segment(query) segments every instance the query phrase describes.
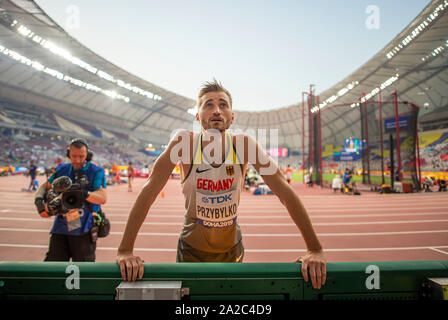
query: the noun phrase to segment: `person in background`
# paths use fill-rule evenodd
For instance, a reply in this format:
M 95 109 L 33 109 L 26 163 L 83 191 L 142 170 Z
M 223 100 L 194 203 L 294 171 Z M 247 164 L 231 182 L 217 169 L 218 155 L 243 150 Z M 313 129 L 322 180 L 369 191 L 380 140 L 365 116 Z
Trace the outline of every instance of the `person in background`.
M 304 181 L 305 185 L 310 187 L 311 186 L 312 186 L 311 180 L 309 172 L 306 172 L 304 176 Z
M 286 179 L 289 185 L 291 183 L 292 175 L 293 171 L 290 166 L 290 164 L 288 164 L 286 170 L 285 168 L 285 173 Z
M 128 192 L 132 192 L 132 183 L 134 176 L 134 170 L 132 162 L 129 162 L 128 167 Z
M 89 150 L 87 141 L 81 138 L 76 138 L 71 141 L 67 150 L 67 156 L 70 160 L 70 163 L 65 163 L 58 166 L 54 174 L 49 177 L 48 181 L 42 184 L 35 195 L 35 204 L 39 215 L 43 218 L 50 218 L 50 212 L 48 205 L 45 201 L 47 193 L 53 188 L 52 184 L 57 178 L 68 177 L 74 183 L 79 183 L 80 179 L 87 182 L 82 191 L 83 195 L 83 207 L 78 209 L 70 209 L 63 213 L 57 214 L 54 219 L 53 227 L 50 232 L 50 238 L 48 251 L 46 254 L 45 261 L 76 261 L 95 262 L 96 241 L 98 236 L 94 227 L 94 216 L 101 212 L 101 206 L 107 202 L 106 183 L 103 168 L 97 166 L 91 162 L 92 154 Z
M 350 183 L 352 176 L 352 171 L 347 168 L 346 169 L 343 176 L 342 182 L 344 186 L 348 187 L 349 183 Z
M 34 162 L 32 159 L 30 162 L 30 166 L 28 170 L 28 173 L 30 177 L 30 183 L 28 189 L 28 191 L 36 191 L 37 186 L 36 184 L 36 180 L 37 168 L 34 164 Z
M 119 176 L 119 170 L 118 166 L 115 161 L 110 171 L 111 176 L 112 184 L 113 185 L 118 182 L 117 179 L 118 174 Z
M 423 187 L 426 193 L 427 192 L 432 192 L 432 189 L 431 189 L 434 185 L 433 180 L 427 176 L 425 176 L 422 185 L 423 183 Z
M 438 192 L 442 192 L 442 191 L 446 192 L 447 190 L 447 185 L 446 180 L 438 178 L 440 179 L 437 180 L 439 188 Z
M 335 193 L 338 190 L 342 190 L 342 181 L 339 174 L 338 174 L 333 178 L 332 183 L 332 188 L 334 191 Z

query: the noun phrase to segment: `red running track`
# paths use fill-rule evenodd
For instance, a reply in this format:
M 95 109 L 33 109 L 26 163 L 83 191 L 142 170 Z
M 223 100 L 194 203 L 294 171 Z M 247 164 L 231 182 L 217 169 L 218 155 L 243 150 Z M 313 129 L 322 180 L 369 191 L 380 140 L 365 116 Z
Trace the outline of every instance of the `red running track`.
M 293 182 L 292 186 L 303 202 L 325 251 L 328 262 L 355 261 L 432 260 L 444 260 L 448 258 L 448 193 L 432 193 L 383 195 L 365 192 L 360 196 L 348 196 L 318 187 L 306 188 L 299 182 Z M 292 262 L 305 252 L 306 246 L 297 228 L 293 223 L 286 210 L 275 196 L 254 196 L 247 192 L 243 192 L 239 209 L 239 223 L 242 229 L 245 248 L 245 262 Z M 43 219 L 35 212 L 33 193 L 20 191 L 28 185 L 28 179 L 22 176 L 0 177 L 0 261 L 43 261 L 47 248 L 53 218 Z M 136 241 L 134 252 L 146 262 L 175 262 L 178 236 L 183 222 L 184 206 L 179 180 L 169 180 L 164 190 L 165 198 L 159 197 L 151 209 Z M 127 185 L 108 186 L 108 203 L 103 207 L 112 224 L 111 235 L 97 241 L 97 262 L 113 262 L 122 236 L 130 209 L 145 179 L 136 179 L 133 193 L 127 193 Z M 39 177 L 40 184 L 44 181 L 45 177 Z

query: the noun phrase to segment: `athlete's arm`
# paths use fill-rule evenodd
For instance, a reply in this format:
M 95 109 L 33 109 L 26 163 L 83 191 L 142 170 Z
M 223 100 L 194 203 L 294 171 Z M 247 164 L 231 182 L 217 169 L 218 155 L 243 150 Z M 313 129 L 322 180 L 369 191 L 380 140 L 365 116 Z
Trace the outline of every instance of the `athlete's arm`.
M 250 137 L 247 138 L 248 151 L 256 149 L 257 153 L 256 160 L 253 165 L 263 178 L 265 182 L 269 187 L 277 196 L 281 202 L 287 209 L 292 219 L 301 232 L 307 246 L 308 253 L 296 260 L 302 262 L 302 274 L 305 281 L 308 281 L 308 267 L 312 284 L 314 288 L 319 288 L 326 283 L 326 260 L 323 253 L 322 247 L 317 237 L 305 208 L 295 192 L 287 182 L 285 178 L 275 163 L 260 145 Z M 255 143 L 256 148 L 252 147 Z
M 144 270 L 143 261 L 138 257 L 133 255 L 134 244 L 139 230 L 144 221 L 151 206 L 167 182 L 176 164 L 176 162 L 182 155 L 183 148 L 178 149 L 182 142 L 189 147 L 190 139 L 190 134 L 184 131 L 180 134 L 178 134 L 172 139 L 167 148 L 159 157 L 156 161 L 151 175 L 146 182 L 140 192 L 131 210 L 117 254 L 116 261 L 120 268 L 123 279 L 129 281 L 135 281 L 137 277 L 142 278 Z

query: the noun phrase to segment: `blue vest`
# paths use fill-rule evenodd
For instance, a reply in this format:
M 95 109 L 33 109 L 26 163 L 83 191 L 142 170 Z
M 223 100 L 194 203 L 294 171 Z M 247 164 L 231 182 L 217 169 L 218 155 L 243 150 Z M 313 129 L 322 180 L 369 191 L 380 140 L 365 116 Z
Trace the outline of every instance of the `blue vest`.
M 81 227 L 70 231 L 68 229 L 66 217 L 58 215 L 55 218 L 53 227 L 50 233 L 70 235 L 82 235 L 90 231 L 93 224 L 93 217 L 89 207 L 85 201 L 83 208 L 83 213 L 81 217 Z M 103 170 L 104 172 L 104 169 L 93 164 L 89 162 L 89 163 L 79 171 L 86 175 L 89 182 L 87 190 L 91 192 L 96 190 L 93 190 L 93 182 L 96 174 Z M 66 163 L 58 166 L 55 173 L 53 177 L 54 179 L 63 176 L 69 176 L 73 180 L 74 178 L 72 165 L 70 163 Z M 94 212 L 98 212 L 101 207 L 100 205 L 91 203 L 92 208 Z
M 350 182 L 350 180 L 349 175 L 346 171 L 343 176 L 343 184 L 346 184 Z

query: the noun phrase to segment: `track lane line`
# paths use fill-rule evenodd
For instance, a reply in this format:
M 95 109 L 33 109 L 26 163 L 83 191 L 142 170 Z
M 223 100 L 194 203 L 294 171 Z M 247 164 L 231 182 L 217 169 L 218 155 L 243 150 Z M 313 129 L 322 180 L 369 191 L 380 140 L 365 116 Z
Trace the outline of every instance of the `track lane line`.
M 420 230 L 418 231 L 407 231 L 385 232 L 368 232 L 346 233 L 317 233 L 316 235 L 320 237 L 355 236 L 373 236 L 394 235 L 417 234 L 445 233 L 448 234 L 448 230 Z M 284 233 L 277 234 L 271 233 L 245 233 L 243 237 L 299 237 L 303 236 L 299 232 L 290 234 Z M 0 231 L 9 232 L 36 232 L 49 233 L 49 229 L 41 229 L 19 228 L 0 228 Z M 145 232 L 139 232 L 138 236 L 172 236 L 178 237 L 180 233 L 167 233 Z M 111 230 L 110 235 L 123 235 L 124 232 L 112 232 Z
M 441 248 L 439 249 L 444 249 L 448 248 L 448 246 L 423 246 L 419 247 L 399 247 L 377 248 L 354 248 L 332 249 L 325 249 L 325 252 L 351 252 L 374 251 L 400 251 L 434 249 Z M 245 249 L 245 252 L 260 252 L 267 253 L 290 252 L 307 252 L 307 249 Z M 0 247 L 30 248 L 48 248 L 48 245 L 22 244 L 6 244 L 0 243 Z M 134 248 L 134 251 L 164 252 L 174 252 L 178 250 L 174 248 Z M 115 251 L 118 249 L 115 247 L 104 247 L 98 246 L 97 250 Z
M 447 252 L 440 250 L 433 248 L 435 247 L 432 247 L 428 248 L 434 251 L 442 253 L 448 255 L 448 252 Z
M 444 222 L 448 222 L 448 219 L 436 219 L 432 220 L 420 220 L 398 221 L 393 221 L 355 222 L 313 222 L 313 226 L 325 226 L 348 225 L 367 225 L 390 224 L 404 224 L 423 223 Z M 297 226 L 293 223 L 239 223 L 240 226 Z M 42 218 L 26 218 L 4 217 L 0 217 L 0 222 L 1 220 L 12 221 L 23 221 L 52 222 L 52 220 L 46 221 Z M 177 222 L 144 222 L 143 225 L 174 225 L 178 226 L 180 224 Z M 117 224 L 126 224 L 128 221 L 111 221 L 112 223 Z

